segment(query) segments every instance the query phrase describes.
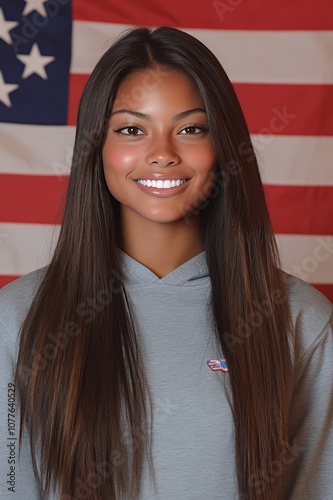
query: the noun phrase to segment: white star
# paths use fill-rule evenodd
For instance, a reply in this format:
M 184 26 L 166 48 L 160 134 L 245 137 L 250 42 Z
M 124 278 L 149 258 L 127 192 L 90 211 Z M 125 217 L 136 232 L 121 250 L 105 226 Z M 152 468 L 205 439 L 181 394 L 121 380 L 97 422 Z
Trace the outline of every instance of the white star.
M 10 21 L 6 21 L 5 17 L 4 17 L 2 9 L 0 7 L 0 38 L 2 38 L 6 43 L 11 44 L 12 42 L 9 33 L 15 27 L 19 24 L 18 22 Z
M 18 55 L 16 56 L 19 60 L 25 64 L 25 68 L 22 77 L 24 79 L 31 75 L 35 73 L 44 79 L 47 79 L 47 75 L 45 70 L 45 66 L 53 61 L 54 61 L 55 57 L 51 56 L 47 56 L 41 55 L 37 44 L 35 43 L 32 47 L 31 51 L 29 55 Z
M 40 13 L 43 17 L 47 17 L 47 14 L 44 6 L 45 0 L 24 0 L 26 1 L 26 5 L 22 14 L 22 16 L 26 16 L 31 12 L 35 10 Z
M 7 107 L 11 107 L 11 102 L 9 97 L 9 93 L 13 92 L 15 90 L 20 86 L 16 84 L 6 84 L 3 78 L 1 70 L 0 73 L 0 102 L 3 102 Z

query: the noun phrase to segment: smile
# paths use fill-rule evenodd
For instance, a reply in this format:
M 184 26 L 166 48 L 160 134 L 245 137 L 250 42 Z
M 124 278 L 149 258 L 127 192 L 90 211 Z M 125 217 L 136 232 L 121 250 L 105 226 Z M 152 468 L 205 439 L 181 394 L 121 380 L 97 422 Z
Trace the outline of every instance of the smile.
M 159 189 L 168 189 L 179 186 L 183 184 L 187 181 L 187 179 L 167 180 L 142 180 L 140 179 L 136 181 L 143 186 L 158 188 Z

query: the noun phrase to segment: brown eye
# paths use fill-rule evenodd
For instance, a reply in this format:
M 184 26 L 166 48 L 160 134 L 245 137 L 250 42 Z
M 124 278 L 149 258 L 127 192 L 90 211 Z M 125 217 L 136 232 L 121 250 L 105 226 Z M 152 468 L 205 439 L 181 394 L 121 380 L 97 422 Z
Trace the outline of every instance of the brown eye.
M 193 126 L 188 126 L 181 130 L 180 134 L 187 135 L 193 135 L 208 131 L 207 127 L 206 129 L 205 127 L 192 125 Z
M 127 128 L 128 134 L 129 135 L 138 135 L 139 129 L 135 127 L 129 127 Z
M 128 127 L 123 127 L 115 131 L 117 133 L 130 136 L 134 136 L 143 135 L 143 132 L 138 127 L 130 126 Z

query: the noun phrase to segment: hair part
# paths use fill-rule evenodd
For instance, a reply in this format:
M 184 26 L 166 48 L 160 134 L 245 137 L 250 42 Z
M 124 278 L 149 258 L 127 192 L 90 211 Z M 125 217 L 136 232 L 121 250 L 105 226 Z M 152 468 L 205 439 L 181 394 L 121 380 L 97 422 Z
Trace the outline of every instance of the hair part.
M 261 492 L 257 485 L 265 474 L 269 475 L 275 461 L 280 459 L 284 442 L 288 440 L 289 384 L 291 369 L 289 346 L 290 320 L 283 279 L 279 266 L 275 241 L 268 214 L 257 164 L 245 120 L 231 83 L 215 56 L 198 40 L 175 28 L 161 27 L 156 29 L 136 28 L 124 34 L 103 56 L 89 78 L 80 103 L 72 167 L 63 222 L 54 255 L 22 326 L 16 376 L 21 408 L 20 439 L 26 427 L 29 434 L 35 471 L 46 496 L 53 487 L 59 487 L 61 500 L 75 496 L 85 484 L 92 500 L 139 498 L 142 470 L 146 459 L 154 476 L 151 452 L 153 405 L 131 308 L 124 286 L 119 249 L 121 234 L 118 203 L 109 192 L 104 177 L 101 153 L 115 96 L 123 80 L 134 72 L 156 68 L 180 71 L 196 83 L 205 105 L 216 156 L 216 175 L 215 192 L 187 217 L 200 216 L 212 289 L 210 305 L 217 339 L 228 362 L 230 383 L 230 403 L 233 410 L 238 490 L 250 500 L 261 498 L 279 498 L 279 477 L 267 484 Z M 101 479 L 94 485 L 86 481 L 97 475 Z M 54 351 L 50 352 L 50 334 L 54 341 Z

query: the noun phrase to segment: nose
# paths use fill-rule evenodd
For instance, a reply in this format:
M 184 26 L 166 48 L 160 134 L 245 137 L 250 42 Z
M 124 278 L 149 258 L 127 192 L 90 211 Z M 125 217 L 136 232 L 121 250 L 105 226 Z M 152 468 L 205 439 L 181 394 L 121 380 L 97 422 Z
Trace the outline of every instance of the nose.
M 146 160 L 149 165 L 155 165 L 161 167 L 176 165 L 180 162 L 180 158 L 173 145 L 171 140 L 167 138 L 160 138 L 156 140 L 156 137 L 152 143 L 151 148 L 147 155 Z

